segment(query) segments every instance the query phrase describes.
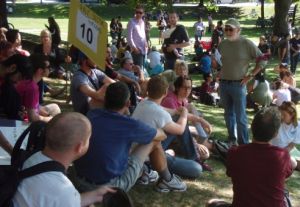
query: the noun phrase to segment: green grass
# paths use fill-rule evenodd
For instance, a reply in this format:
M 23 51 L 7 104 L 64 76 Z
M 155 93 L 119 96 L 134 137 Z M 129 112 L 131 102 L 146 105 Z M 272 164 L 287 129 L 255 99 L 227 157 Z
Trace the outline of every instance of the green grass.
M 222 198 L 231 202 L 232 194 L 232 187 L 230 179 L 226 176 L 224 167 L 222 163 L 214 159 L 210 159 L 208 162 L 215 170 L 211 173 L 204 172 L 197 180 L 185 180 L 188 184 L 188 188 L 187 192 L 181 193 L 172 193 L 164 194 L 158 193 L 153 190 L 153 186 L 136 186 L 129 192 L 136 206 L 143 207 L 143 206 L 156 207 L 160 206 L 193 207 L 191 206 L 199 207 L 204 206 L 205 202 L 211 198 Z M 22 31 L 28 32 L 38 35 L 47 21 L 47 17 L 54 14 L 61 28 L 63 39 L 66 40 L 68 29 L 68 5 L 47 5 L 17 4 L 14 14 L 9 16 L 9 21 Z M 243 28 L 242 34 L 256 42 L 258 42 L 258 37 L 265 32 L 259 28 L 255 28 L 255 19 L 249 17 L 250 12 L 254 8 L 259 15 L 259 7 L 249 7 L 232 10 L 228 9 L 220 10 L 219 14 L 213 14 L 214 21 L 221 19 L 224 20 L 230 16 L 238 16 Z M 223 114 L 223 109 L 206 105 L 195 103 L 198 109 L 204 112 L 205 117 L 213 126 L 214 129 L 213 136 L 222 139 L 226 139 L 227 134 Z M 123 15 L 123 26 L 126 27 L 127 21 L 133 15 L 133 10 L 123 6 L 112 7 L 94 7 L 93 9 L 103 18 L 109 23 L 111 18 L 119 15 Z M 287 187 L 290 191 L 294 206 L 300 206 L 300 172 L 295 172 L 287 181 Z M 179 10 L 184 14 L 184 18 L 180 23 L 185 25 L 191 37 L 193 36 L 193 31 L 192 27 L 195 21 L 196 9 L 186 8 Z M 46 97 L 46 101 L 58 103 L 64 111 L 70 111 L 72 106 L 65 104 L 65 95 L 55 99 Z M 276 75 L 272 70 L 278 62 L 276 59 L 272 59 L 268 65 L 267 70 L 267 79 L 272 80 Z M 151 23 L 153 27 L 151 31 L 152 43 L 158 45 L 156 22 L 152 21 Z M 52 80 L 48 79 L 49 82 L 56 87 L 62 87 L 66 83 L 63 81 Z M 201 83 L 202 79 L 200 75 L 192 75 L 193 83 L 197 85 Z M 267 7 L 265 11 L 266 17 L 270 17 L 274 12 L 272 7 Z M 187 50 L 187 59 L 190 60 L 193 54 L 193 50 L 190 46 Z M 247 110 L 250 124 L 254 114 L 252 110 Z M 300 80 L 299 70 L 296 77 L 298 84 Z M 300 108 L 298 104 L 299 113 Z

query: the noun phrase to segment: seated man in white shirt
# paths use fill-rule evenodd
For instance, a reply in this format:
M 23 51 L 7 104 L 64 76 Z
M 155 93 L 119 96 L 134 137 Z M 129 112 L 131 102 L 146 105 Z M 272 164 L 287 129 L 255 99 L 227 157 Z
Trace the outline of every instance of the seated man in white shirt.
M 52 206 L 61 207 L 71 207 L 88 206 L 96 202 L 101 202 L 105 193 L 110 192 L 114 192 L 114 190 L 106 186 L 103 186 L 93 191 L 87 192 L 80 195 L 71 182 L 62 172 L 53 172 L 46 172 L 24 179 L 19 185 L 13 200 L 14 207 L 48 207 Z M 85 154 L 89 146 L 89 141 L 91 134 L 91 125 L 88 119 L 84 116 L 75 112 L 63 113 L 56 116 L 49 122 L 46 128 L 46 145 L 44 150 L 36 153 L 31 156 L 24 162 L 23 169 L 25 169 L 37 164 L 47 161 L 52 160 L 59 162 L 67 169 L 73 161 Z

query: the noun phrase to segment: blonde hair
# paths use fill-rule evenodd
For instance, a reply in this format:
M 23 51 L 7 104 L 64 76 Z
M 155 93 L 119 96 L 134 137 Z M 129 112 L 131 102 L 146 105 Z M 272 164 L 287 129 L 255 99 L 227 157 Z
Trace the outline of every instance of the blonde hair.
M 41 31 L 40 35 L 41 41 L 43 37 L 46 36 L 50 38 L 51 41 L 52 39 L 51 32 L 49 30 L 45 29 Z
M 279 105 L 279 110 L 282 111 L 284 111 L 288 113 L 292 118 L 292 125 L 293 123 L 294 127 L 297 127 L 298 125 L 297 114 L 297 110 L 296 106 L 293 102 L 289 101 L 284 101 L 280 107 Z
M 185 61 L 181 60 L 176 60 L 174 68 L 174 70 L 177 76 L 177 74 L 178 74 L 180 70 L 186 70 L 187 72 L 187 76 L 189 72 L 187 63 Z

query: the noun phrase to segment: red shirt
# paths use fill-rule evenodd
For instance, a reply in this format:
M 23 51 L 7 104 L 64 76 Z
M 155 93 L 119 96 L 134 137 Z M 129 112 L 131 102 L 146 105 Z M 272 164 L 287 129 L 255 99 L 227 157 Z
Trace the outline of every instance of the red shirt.
M 291 175 L 293 171 L 290 156 L 287 150 L 268 144 L 260 144 L 252 143 L 247 145 L 231 148 L 228 154 L 227 163 L 227 175 L 232 178 L 234 196 L 233 199 L 233 207 L 285 207 L 283 190 L 284 190 L 285 179 Z

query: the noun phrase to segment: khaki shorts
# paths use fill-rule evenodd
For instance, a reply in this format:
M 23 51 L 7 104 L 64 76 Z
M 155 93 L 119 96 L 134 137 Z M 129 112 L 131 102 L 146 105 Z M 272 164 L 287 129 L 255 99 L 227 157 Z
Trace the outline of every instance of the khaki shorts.
M 128 164 L 127 168 L 121 176 L 112 179 L 107 183 L 103 185 L 110 185 L 108 186 L 116 187 L 122 189 L 127 192 L 129 191 L 136 182 L 137 180 L 141 175 L 143 166 L 143 162 L 137 157 L 133 155 L 130 155 L 128 159 Z M 83 178 L 76 176 L 74 177 L 76 178 L 71 179 L 74 183 L 79 192 L 84 192 L 93 190 L 99 187 L 100 186 L 95 183 L 90 182 Z

